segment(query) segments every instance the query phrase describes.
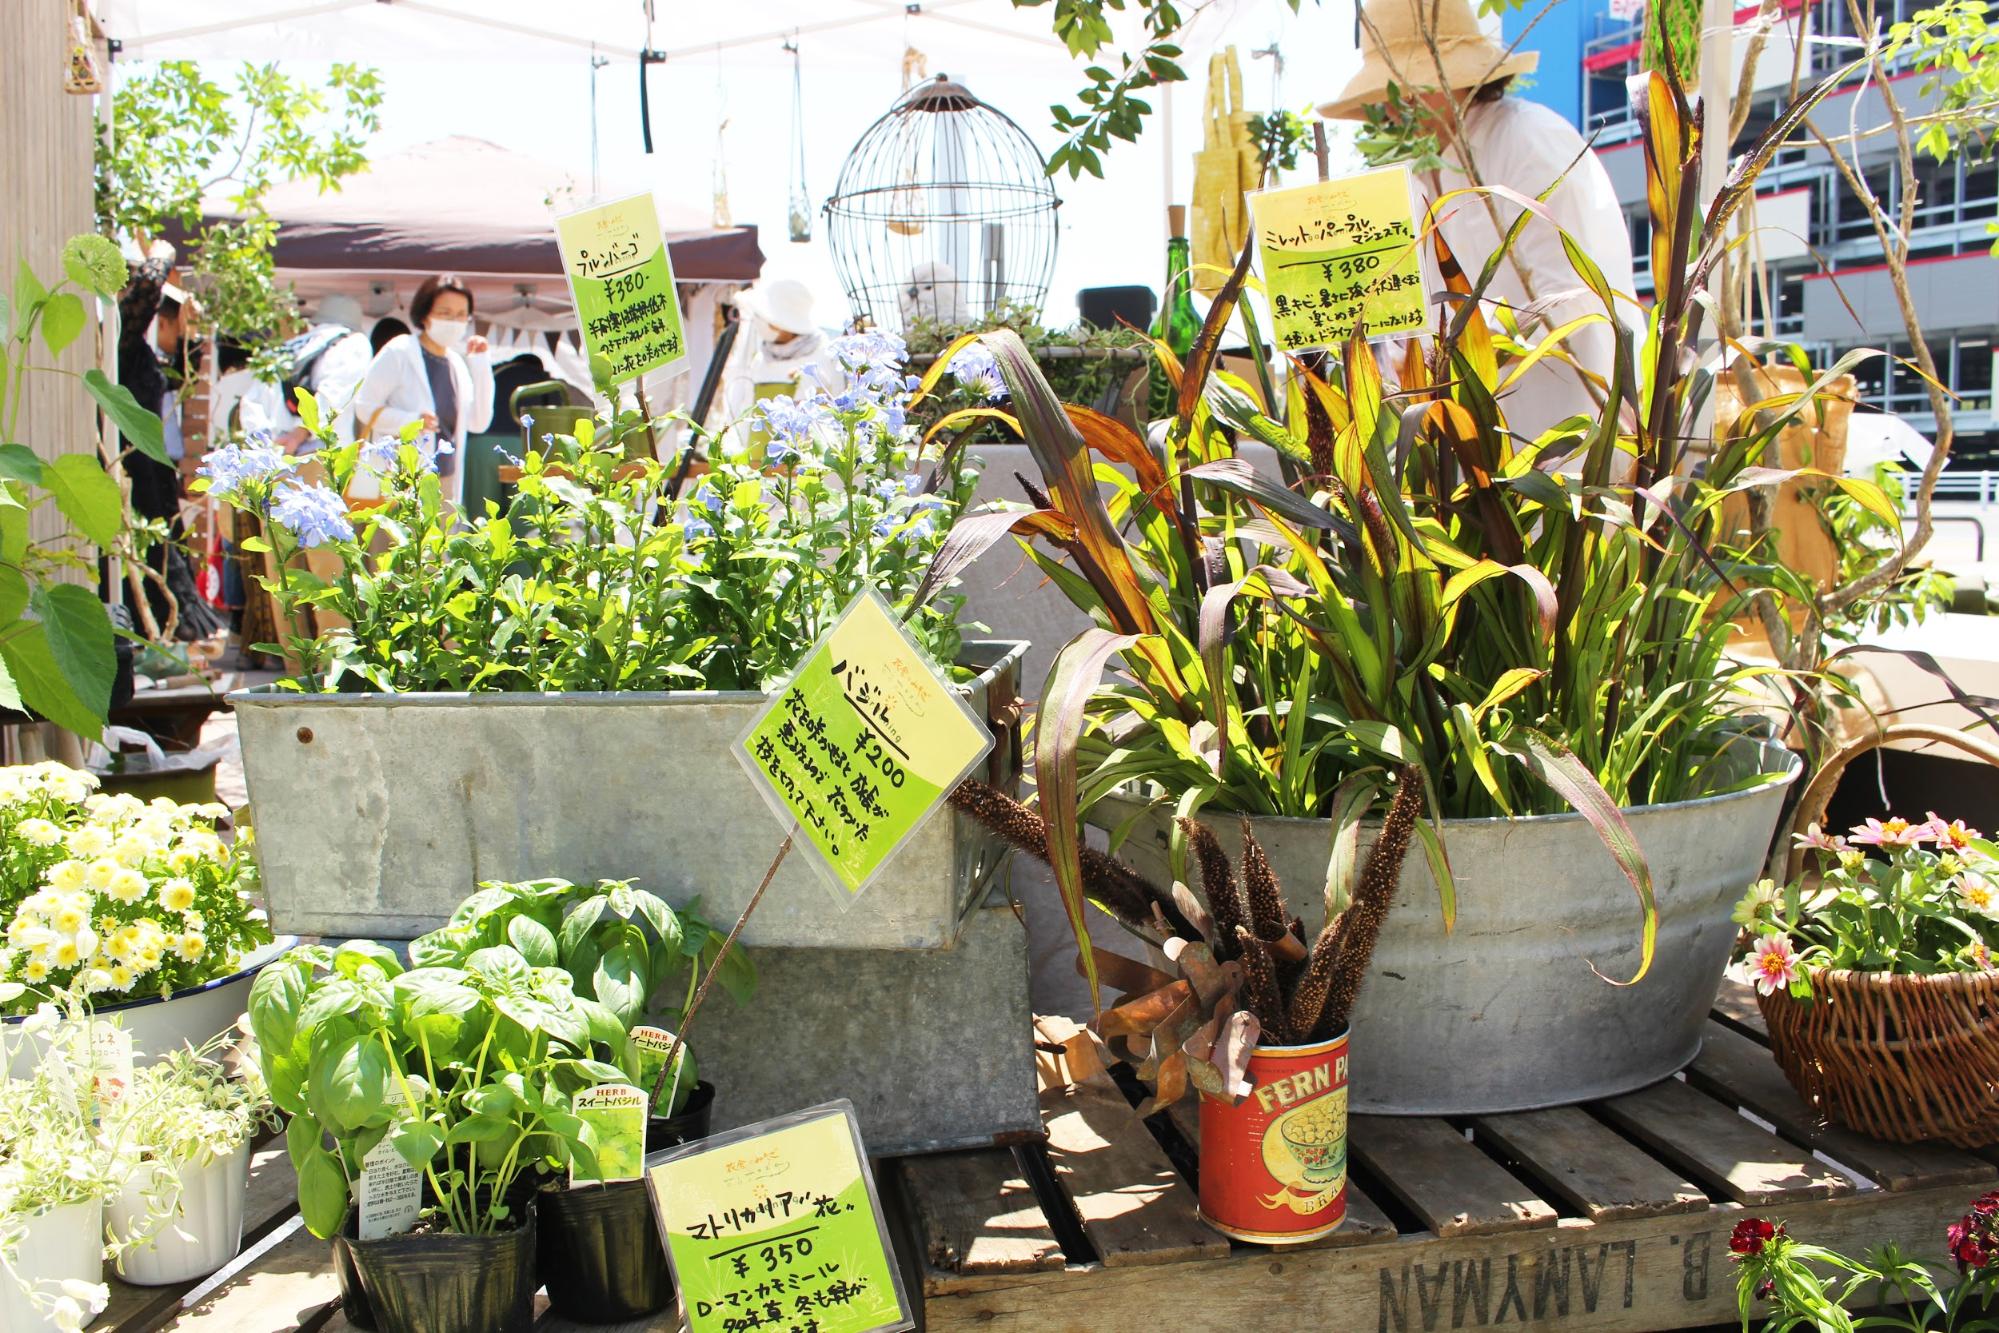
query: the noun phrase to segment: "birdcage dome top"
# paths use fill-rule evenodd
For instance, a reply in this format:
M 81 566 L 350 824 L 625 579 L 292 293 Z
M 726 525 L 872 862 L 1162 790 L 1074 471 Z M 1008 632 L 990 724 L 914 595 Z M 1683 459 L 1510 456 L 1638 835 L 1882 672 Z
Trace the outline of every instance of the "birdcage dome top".
M 1040 305 L 1046 297 L 1055 257 L 1057 197 L 1040 152 L 1020 125 L 944 74 L 910 88 L 856 141 L 825 209 L 833 257 L 852 304 L 879 326 L 907 329 L 916 319 L 956 326 L 1006 305 Z

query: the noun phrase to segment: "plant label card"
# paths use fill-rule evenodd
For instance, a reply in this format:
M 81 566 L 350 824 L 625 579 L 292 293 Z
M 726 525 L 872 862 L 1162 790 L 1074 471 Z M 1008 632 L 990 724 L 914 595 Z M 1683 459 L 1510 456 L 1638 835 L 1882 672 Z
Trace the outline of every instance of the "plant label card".
M 586 352 L 595 373 L 604 373 L 617 385 L 679 362 L 686 355 L 683 328 L 670 257 L 650 192 L 556 217 L 555 228 L 564 269 L 569 278 Z
M 640 1088 L 618 1084 L 606 1084 L 577 1093 L 572 1100 L 572 1110 L 590 1132 L 595 1147 L 596 1171 L 590 1173 L 579 1163 L 572 1162 L 571 1183 L 638 1180 L 643 1173 L 648 1096 Z
M 134 1047 L 131 1033 L 114 1022 L 98 1020 L 90 1023 L 91 1071 L 94 1097 L 101 1107 L 108 1107 L 122 1101 L 130 1088 L 134 1077 Z
M 634 1026 L 630 1031 L 630 1036 L 637 1050 L 639 1063 L 639 1085 L 649 1089 L 657 1082 L 658 1076 L 664 1068 L 674 1040 L 674 1034 L 658 1026 Z
M 1249 194 L 1276 345 L 1287 351 L 1336 346 L 1364 325 L 1368 337 L 1408 334 L 1423 331 L 1431 304 L 1417 240 L 1417 213 L 1408 166 L 1400 165 L 1325 181 Z
M 751 1327 L 779 1333 L 866 1333 L 911 1329 L 915 1326 L 850 1101 L 837 1101 L 673 1149 L 648 1162 L 647 1181 L 660 1233 L 680 1292 L 688 1333 L 726 1333 Z
M 421 1176 L 392 1146 L 388 1137 L 384 1137 L 362 1159 L 362 1169 L 357 1185 L 357 1226 L 359 1239 L 368 1240 L 406 1233 L 415 1226 L 421 1209 Z
M 954 787 L 991 751 L 992 735 L 957 691 L 939 674 L 878 594 L 870 589 L 857 596 L 757 715 L 736 745 L 736 753 L 781 821 L 799 831 L 828 878 L 848 903 L 872 882 L 895 850 L 939 808 Z

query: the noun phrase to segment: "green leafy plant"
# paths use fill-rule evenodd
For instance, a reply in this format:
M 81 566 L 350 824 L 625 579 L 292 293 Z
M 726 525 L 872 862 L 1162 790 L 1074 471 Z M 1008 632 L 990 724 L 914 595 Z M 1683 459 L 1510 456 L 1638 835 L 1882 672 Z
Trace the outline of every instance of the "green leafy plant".
M 323 78 L 304 79 L 283 73 L 276 64 L 243 65 L 230 85 L 210 78 L 192 61 L 165 61 L 120 82 L 112 102 L 110 132 L 97 136 L 96 205 L 99 227 L 109 238 L 134 240 L 140 248 L 175 226 L 191 236 L 192 285 L 199 291 L 208 323 L 253 348 L 266 363 L 297 314 L 296 299 L 274 276 L 276 225 L 265 206 L 271 188 L 290 180 L 311 181 L 323 193 L 366 166 L 365 143 L 378 128 L 383 91 L 375 71 L 336 62 Z M 233 217 L 204 225 L 203 200 L 225 192 Z
M 1726 665 L 1727 622 L 1768 576 L 1757 552 L 1727 547 L 1719 510 L 1730 492 L 1799 474 L 1751 466 L 1811 392 L 1762 406 L 1693 478 L 1685 448 L 1713 380 L 1693 354 L 1702 324 L 1701 285 L 1727 243 L 1728 222 L 1777 146 L 1838 76 L 1809 89 L 1744 157 L 1703 219 L 1695 212 L 1699 127 L 1680 92 L 1654 77 L 1645 140 L 1657 273 L 1668 274 L 1644 345 L 1611 316 L 1615 295 L 1579 246 L 1566 245 L 1577 278 L 1606 310 L 1555 330 L 1505 368 L 1477 302 L 1506 250 L 1467 276 L 1434 236 L 1454 310 L 1432 348 L 1404 356 L 1392 396 L 1359 332 L 1328 379 L 1298 364 L 1281 422 L 1248 384 L 1213 369 L 1219 332 L 1239 306 L 1248 255 L 1222 290 L 1177 383 L 1177 410 L 1163 460 L 1122 424 L 1057 401 L 1015 337 L 985 334 L 1042 473 L 1036 507 L 964 520 L 940 560 L 966 559 L 1012 530 L 1045 573 L 1097 622 L 1059 652 L 1041 696 L 1035 763 L 1058 881 L 1079 937 L 1084 935 L 1075 818 L 1112 789 L 1136 783 L 1186 816 L 1205 806 L 1252 815 L 1330 816 L 1343 828 L 1379 807 L 1385 769 L 1414 764 L 1436 817 L 1515 816 L 1575 809 L 1589 820 L 1634 887 L 1642 918 L 1641 977 L 1651 964 L 1656 925 L 1649 871 L 1619 807 L 1685 800 L 1764 780 L 1738 686 L 1758 672 Z M 1578 326 L 1608 321 L 1618 341 L 1605 411 L 1520 442 L 1507 430 L 1498 395 Z M 1295 460 L 1306 478 L 1297 491 L 1264 480 L 1233 455 L 1235 436 L 1264 441 Z M 1417 826 L 1450 919 L 1456 893 L 1437 828 Z M 1880 510 L 1887 502 L 1868 482 L 1841 478 L 1833 483 Z M 1130 470 L 1128 478 L 1095 466 L 1091 454 Z
M 290 952 L 261 972 L 248 1005 L 260 1063 L 274 1102 L 290 1116 L 286 1142 L 296 1171 L 301 1212 L 313 1234 L 330 1239 L 344 1222 L 365 1155 L 384 1141 L 423 1178 L 430 1226 L 456 1234 L 487 1234 L 516 1226 L 517 1185 L 541 1167 L 595 1166 L 594 1131 L 570 1110 L 574 1093 L 607 1083 L 630 1083 L 639 1072 L 624 1022 L 604 1004 L 575 994 L 567 971 L 533 964 L 511 945 L 478 948 L 457 966 L 403 967 L 390 949 L 358 940 L 339 947 L 310 946 Z
M 1841 836 L 1815 830 L 1801 838 L 1817 865 L 1779 890 L 1768 878 L 1753 884 L 1737 907 L 1734 920 L 1745 928 L 1745 956 L 1761 993 L 1784 990 L 1800 1000 L 1812 996 L 1810 974 L 1819 968 L 1910 975 L 1993 971 L 1999 940 L 1999 848 L 1959 821 L 1946 821 L 1933 814 L 1924 822 L 1870 819 Z
M 1945 1229 L 1948 1255 L 1957 1268 L 1957 1281 L 1946 1288 L 1926 1265 L 1911 1258 L 1893 1241 L 1870 1248 L 1860 1260 L 1792 1237 L 1783 1223 L 1752 1216 L 1736 1223 L 1730 1239 L 1731 1259 L 1736 1263 L 1738 1304 L 1744 1333 L 1755 1324 L 1755 1303 L 1767 1300 L 1771 1313 L 1757 1326 L 1765 1333 L 1788 1333 L 1799 1328 L 1844 1333 L 1865 1329 L 1897 1329 L 1917 1333 L 1985 1333 L 1999 1326 L 1991 1316 L 1999 1282 L 1999 1193 L 1987 1193 L 1971 1202 L 1968 1212 Z
M 96 739 L 105 723 L 116 666 L 112 624 L 102 602 L 88 584 L 96 579 L 95 555 L 78 549 L 69 535 L 51 542 L 30 537 L 34 511 L 53 504 L 84 543 L 130 560 L 135 555 L 123 489 L 93 440 L 19 441 L 24 390 L 30 375 L 73 379 L 117 429 L 129 448 L 168 465 L 159 418 L 94 367 L 79 375 L 35 360 L 37 343 L 50 361 L 61 356 L 92 324 L 88 301 L 114 298 L 126 283 L 126 266 L 116 247 L 100 236 L 73 237 L 62 251 L 62 277 L 47 282 L 22 260 L 10 296 L 0 292 L 0 484 L 0 707 L 29 710 L 83 737 Z
M 1249 122 L 1250 136 L 1257 149 L 1261 170 L 1261 178 L 1265 184 L 1274 184 L 1278 173 L 1296 169 L 1301 152 L 1310 140 L 1311 132 L 1303 115 L 1293 111 L 1274 111 L 1267 114 L 1251 115 Z
M 436 471 L 436 442 L 413 426 L 397 441 L 345 445 L 333 438 L 307 395 L 299 403 L 331 485 L 306 480 L 298 461 L 259 438 L 209 454 L 198 486 L 263 518 L 278 574 L 264 582 L 289 615 L 302 607 L 334 613 L 349 626 L 286 645 L 302 669 L 289 685 L 309 690 L 568 690 L 762 689 L 783 675 L 856 594 L 871 586 L 906 614 L 908 628 L 943 663 L 958 655 L 957 597 L 933 586 L 916 595 L 944 534 L 970 494 L 974 476 L 949 461 L 919 473 L 899 341 L 873 333 L 840 340 L 852 383 L 806 401 L 774 400 L 758 408 L 766 440 L 718 449 L 708 474 L 682 486 L 675 470 L 654 460 L 647 442 L 659 425 L 634 412 L 579 423 L 574 435 L 546 434 L 522 457 L 517 499 L 507 511 L 467 517 L 446 504 Z M 341 497 L 364 471 L 378 480 L 382 499 L 350 515 Z M 318 547 L 336 558 L 325 577 L 300 564 L 300 553 Z
M 1865 601 L 1833 611 L 1823 625 L 1828 638 L 1847 642 L 1922 623 L 1928 614 L 1948 608 L 1951 598 L 1951 579 L 1930 564 L 1902 564 L 1890 582 Z M 1843 586 L 1865 577 L 1894 560 L 1902 539 L 1902 523 L 1887 524 L 1873 509 L 1836 490 L 1824 498 L 1818 508 L 1840 559 L 1836 583 Z M 1882 462 L 1873 466 L 1869 477 L 1898 514 L 1904 509 L 1910 477 L 1898 463 Z
M 445 926 L 412 942 L 409 957 L 420 966 L 461 966 L 477 950 L 504 944 L 513 946 L 533 965 L 559 968 L 568 974 L 577 994 L 607 1007 L 627 1028 L 654 1020 L 675 1029 L 693 1001 L 698 979 L 718 958 L 724 937 L 698 914 L 699 901 L 677 910 L 629 881 L 603 881 L 584 887 L 557 878 L 515 883 L 488 882 L 459 905 Z M 750 1002 L 757 976 L 751 956 L 738 946 L 725 955 L 716 979 L 738 1004 Z M 672 1082 L 673 1100 L 654 1114 L 677 1115 L 693 1091 L 696 1077 L 690 1054 Z
M 1048 382 L 1063 400 L 1106 408 L 1124 382 L 1147 362 L 1149 339 L 1145 331 L 1127 328 L 1097 329 L 1080 325 L 1054 330 L 1042 325 L 1038 308 L 1004 300 L 979 319 L 961 324 L 918 317 L 905 331 L 912 368 L 927 369 L 938 364 L 945 349 L 961 342 L 966 335 L 1009 328 L 1020 337 Z M 950 374 L 912 407 L 911 419 L 927 439 L 946 418 L 969 423 L 970 441 L 993 437 L 993 423 L 957 414 L 982 408 L 1005 390 L 990 360 L 973 349 L 962 349 L 945 361 Z

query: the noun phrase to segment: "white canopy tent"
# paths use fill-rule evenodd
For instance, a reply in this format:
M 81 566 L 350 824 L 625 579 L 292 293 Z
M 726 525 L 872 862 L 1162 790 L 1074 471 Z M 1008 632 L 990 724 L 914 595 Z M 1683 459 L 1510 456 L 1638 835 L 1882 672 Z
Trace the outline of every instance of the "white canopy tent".
M 1073 103 L 1083 68 L 1052 35 L 1047 7 L 1017 8 L 1007 0 L 756 0 L 742 5 L 657 1 L 652 24 L 640 0 L 92 0 L 124 63 L 189 58 L 220 65 L 239 59 L 306 65 L 348 60 L 380 68 L 388 91 L 383 134 L 370 156 L 453 134 L 473 135 L 576 168 L 582 176 L 651 186 L 663 205 L 708 207 L 712 194 L 726 194 L 735 221 L 757 223 L 773 276 L 799 277 L 819 295 L 819 322 L 837 326 L 848 313 L 823 242 L 787 245 L 784 224 L 795 177 L 785 166 L 793 111 L 791 42 L 801 54 L 808 199 L 816 215 L 848 150 L 903 87 L 905 51 L 920 51 L 930 74 L 946 72 L 1016 120 L 1047 153 L 1060 142 L 1046 111 L 1052 102 Z M 1046 309 L 1051 322 L 1067 321 L 1076 289 L 1093 285 L 1160 284 L 1166 202 L 1185 202 L 1193 151 L 1201 145 L 1202 82 L 1208 53 L 1232 42 L 1242 49 L 1252 108 L 1301 106 L 1339 86 L 1352 64 L 1352 0 L 1318 0 L 1294 16 L 1285 0 L 1214 0 L 1197 12 L 1184 42 L 1190 85 L 1149 94 L 1156 110 L 1142 145 L 1118 144 L 1105 160 L 1107 180 L 1061 178 L 1060 253 Z M 645 71 L 655 152 L 640 149 L 640 52 L 665 56 Z M 1277 59 L 1248 53 L 1282 47 L 1283 89 L 1276 85 Z

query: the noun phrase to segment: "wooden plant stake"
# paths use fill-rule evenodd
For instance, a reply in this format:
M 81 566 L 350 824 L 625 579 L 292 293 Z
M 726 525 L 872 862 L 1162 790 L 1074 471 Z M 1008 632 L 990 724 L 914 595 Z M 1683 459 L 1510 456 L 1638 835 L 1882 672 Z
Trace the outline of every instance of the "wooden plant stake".
M 662 1068 L 650 1093 L 652 1108 L 660 1106 L 661 1091 L 669 1091 L 669 1096 L 677 1096 L 679 1079 L 677 1060 L 691 1026 L 722 965 L 729 955 L 745 925 L 792 848 L 798 830 L 795 824 L 784 838 L 758 886 L 720 947 L 715 958 L 703 976 L 687 1009 L 681 1016 Z M 673 1075 L 673 1088 L 666 1087 L 669 1074 Z

